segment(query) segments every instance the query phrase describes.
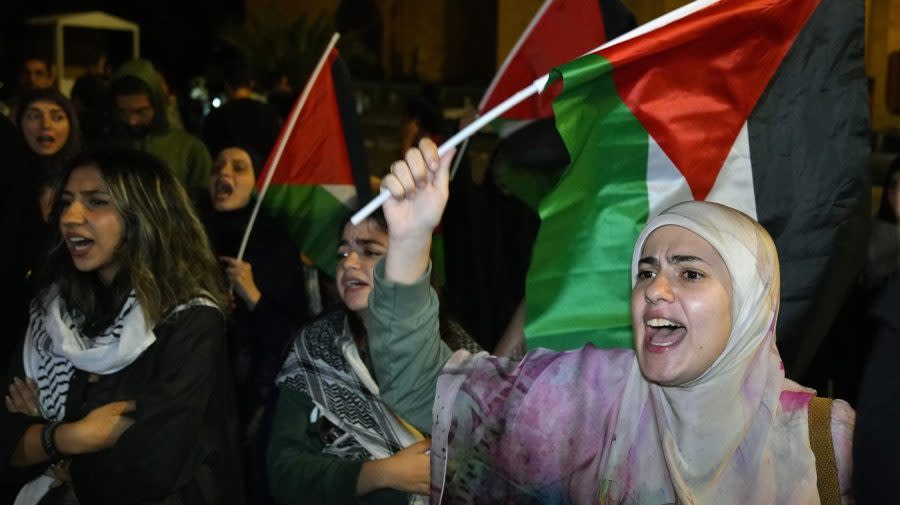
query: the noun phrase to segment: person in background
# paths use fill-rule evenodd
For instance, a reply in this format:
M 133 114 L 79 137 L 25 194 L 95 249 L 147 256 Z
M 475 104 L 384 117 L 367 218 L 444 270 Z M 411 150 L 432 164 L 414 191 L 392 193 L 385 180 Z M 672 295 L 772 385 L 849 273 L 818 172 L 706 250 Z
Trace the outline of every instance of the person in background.
M 866 284 L 870 292 L 874 292 L 883 286 L 888 278 L 900 269 L 900 158 L 897 158 L 891 165 L 885 177 L 880 205 L 874 221 L 870 238 L 866 276 Z
M 371 505 L 422 502 L 428 491 L 428 442 L 421 433 L 400 418 L 380 400 L 378 380 L 373 372 L 366 319 L 375 266 L 388 247 L 387 225 L 382 214 L 377 212 L 357 225 L 345 222 L 337 252 L 336 284 L 343 308 L 325 314 L 304 328 L 296 337 L 277 380 L 280 391 L 268 456 L 269 477 L 273 494 L 283 504 L 355 504 L 362 501 Z M 443 324 L 442 337 L 452 349 L 465 348 L 477 353 L 480 349 L 458 325 Z
M 32 90 L 22 96 L 16 119 L 28 149 L 28 166 L 22 168 L 31 174 L 37 191 L 35 197 L 39 204 L 44 221 L 47 221 L 52 207 L 54 192 L 58 187 L 66 165 L 81 151 L 82 141 L 78 118 L 74 107 L 71 102 L 58 92 L 51 89 Z
M 6 373 L 10 386 L 0 417 L 0 480 L 25 484 L 19 494 L 20 503 L 118 503 L 243 504 L 235 425 L 233 386 L 226 356 L 223 311 L 228 299 L 206 236 L 183 189 L 159 159 L 140 151 L 111 149 L 79 157 L 70 166 L 51 216 L 57 243 L 44 266 L 31 307 L 28 327 L 18 356 Z
M 55 89 L 56 83 L 52 68 L 48 59 L 34 55 L 30 55 L 25 57 L 20 68 L 18 76 L 18 88 L 15 95 L 8 98 L 2 106 L 3 113 L 9 117 L 13 118 L 17 115 L 20 103 L 20 95 L 34 90 L 51 89 Z
M 239 145 L 250 147 L 262 156 L 268 156 L 279 134 L 282 122 L 278 112 L 274 107 L 255 98 L 253 93 L 254 81 L 249 66 L 238 61 L 225 66 L 225 89 L 228 99 L 221 107 L 212 110 L 205 120 L 203 126 L 203 140 L 212 152 L 219 152 L 223 147 Z
M 900 472 L 900 433 L 897 429 L 900 424 L 900 407 L 896 401 L 900 396 L 900 375 L 897 371 L 900 364 L 900 276 L 895 275 L 875 304 L 872 313 L 875 323 L 875 341 L 861 385 L 857 407 L 857 428 L 854 435 L 853 457 L 854 465 L 853 488 L 856 501 L 858 505 L 871 505 L 889 502 L 896 492 L 893 485 Z
M 118 144 L 153 154 L 164 161 L 188 192 L 203 191 L 207 186 L 212 162 L 208 151 L 201 140 L 182 129 L 171 126 L 168 117 L 169 98 L 161 76 L 148 60 L 139 59 L 127 62 L 118 71 L 111 86 L 111 93 L 118 118 Z
M 111 68 L 104 52 L 96 52 L 94 62 L 87 67 L 87 72 L 76 79 L 70 94 L 72 102 L 78 114 L 86 145 L 95 146 L 109 136 L 113 117 L 110 105 L 111 99 L 109 94 L 111 81 Z
M 290 83 L 290 79 L 285 73 L 273 72 L 271 75 L 271 86 L 266 95 L 267 103 L 271 104 L 278 112 L 282 121 L 286 121 L 290 115 L 292 109 L 297 96 L 297 92 Z
M 401 154 L 407 152 L 410 148 L 415 147 L 422 138 L 429 138 L 437 144 L 443 141 L 442 113 L 433 87 L 426 87 L 420 94 L 412 97 L 408 100 L 402 124 L 400 142 Z
M 232 289 L 234 309 L 228 325 L 229 356 L 235 371 L 238 396 L 238 410 L 248 495 L 250 501 L 260 505 L 270 502 L 265 467 L 265 452 L 268 442 L 272 407 L 275 400 L 274 382 L 292 336 L 309 318 L 305 289 L 305 278 L 298 248 L 276 223 L 263 212 L 258 214 L 242 260 L 237 256 L 256 201 L 254 197 L 256 173 L 263 162 L 251 147 L 225 147 L 217 154 L 210 177 L 208 195 L 196 204 L 215 253 L 222 265 L 225 279 Z
M 67 166 L 81 150 L 81 138 L 78 119 L 71 102 L 53 89 L 31 90 L 23 95 L 16 119 L 19 129 L 18 134 L 25 148 L 20 162 L 14 165 L 16 174 L 10 187 L 11 192 L 4 201 L 8 207 L 5 216 L 11 221 L 4 228 L 14 239 L 13 244 L 5 249 L 13 256 L 8 266 L 13 267 L 12 275 L 6 277 L 12 300 L 10 307 L 17 314 L 8 321 L 22 321 L 27 313 L 28 302 L 31 298 L 35 276 L 52 245 L 51 239 L 53 232 L 48 223 L 56 194 L 60 187 Z M 18 331 L 8 333 L 9 337 L 21 335 L 24 329 L 16 327 Z
M 20 89 L 22 92 L 40 89 L 49 89 L 55 87 L 55 78 L 48 60 L 35 56 L 30 56 L 24 60 L 20 69 L 19 78 L 19 83 Z

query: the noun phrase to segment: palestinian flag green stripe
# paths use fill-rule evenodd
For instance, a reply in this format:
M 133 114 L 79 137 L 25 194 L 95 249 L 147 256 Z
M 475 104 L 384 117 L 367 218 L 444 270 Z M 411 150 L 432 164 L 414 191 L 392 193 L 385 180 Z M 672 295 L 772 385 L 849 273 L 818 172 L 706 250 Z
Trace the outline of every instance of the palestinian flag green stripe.
M 272 216 L 296 243 L 302 252 L 324 271 L 333 275 L 336 267 L 336 247 L 342 223 L 350 214 L 348 207 L 329 190 L 329 186 L 319 185 L 273 184 L 267 190 L 266 201 L 268 209 L 278 209 Z M 352 185 L 347 190 L 352 192 Z
M 533 254 L 526 290 L 528 321 L 525 335 L 537 335 L 528 339 L 528 347 L 575 348 L 590 340 L 605 347 L 631 347 L 629 307 L 631 253 L 635 239 L 646 222 L 649 210 L 647 185 L 648 133 L 617 94 L 610 61 L 598 55 L 590 55 L 559 68 L 554 74 L 563 81 L 565 91 L 554 103 L 557 125 L 573 160 L 578 159 L 580 168 L 595 166 L 597 170 L 568 170 L 554 191 L 543 200 L 539 208 L 542 222 Z M 570 254 L 578 243 L 579 254 Z

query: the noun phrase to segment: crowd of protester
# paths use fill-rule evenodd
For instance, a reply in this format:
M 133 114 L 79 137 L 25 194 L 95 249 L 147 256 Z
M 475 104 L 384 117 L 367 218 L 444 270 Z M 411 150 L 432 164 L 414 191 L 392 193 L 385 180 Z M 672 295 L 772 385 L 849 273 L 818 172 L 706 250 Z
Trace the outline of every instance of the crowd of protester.
M 207 119 L 202 139 L 182 128 L 163 77 L 148 60 L 132 60 L 110 73 L 100 66 L 76 82 L 71 100 L 58 91 L 48 62 L 28 57 L 21 67 L 20 92 L 6 101 L 9 118 L 2 118 L 3 150 L 18 170 L 6 190 L 4 221 L 12 237 L 4 260 L 10 295 L 3 313 L 4 341 L 2 359 L 10 365 L 6 407 L 1 415 L 3 457 L 0 503 L 36 503 L 271 503 L 265 469 L 270 423 L 276 395 L 275 379 L 294 334 L 311 319 L 304 268 L 298 248 L 263 214 L 242 260 L 235 258 L 252 209 L 255 179 L 280 129 L 281 117 L 274 108 L 249 97 L 250 82 L 243 66 L 228 74 L 229 105 Z M 90 119 L 90 129 L 81 129 L 80 118 Z
M 0 409 L 0 502 L 21 504 L 424 503 L 430 493 L 452 503 L 590 503 L 640 503 L 775 503 L 853 503 L 879 503 L 899 470 L 895 429 L 897 376 L 897 271 L 900 264 L 900 160 L 890 168 L 873 224 L 869 263 L 860 281 L 875 306 L 870 326 L 877 351 L 860 393 L 858 430 L 850 404 L 837 400 L 821 406 L 814 392 L 786 379 L 773 338 L 780 289 L 777 254 L 767 231 L 745 215 L 711 203 L 678 204 L 648 223 L 634 248 L 632 307 L 635 350 L 531 351 L 521 345 L 522 304 L 499 351 L 514 359 L 488 356 L 499 334 L 470 336 L 432 288 L 429 246 L 448 200 L 450 154 L 439 161 L 434 143 L 443 133 L 428 104 L 412 101 L 402 134 L 405 154 L 381 183 L 393 194 L 384 211 L 341 227 L 333 289 L 310 285 L 301 253 L 276 222 L 260 214 L 243 257 L 238 253 L 256 198 L 253 188 L 285 115 L 283 91 L 268 104 L 258 94 L 246 64 L 226 68 L 227 102 L 207 116 L 196 136 L 183 127 L 164 78 L 149 60 L 130 60 L 111 73 L 103 62 L 75 85 L 71 100 L 59 92 L 47 61 L 28 57 L 21 66 L 19 93 L 5 102 L 7 117 L 0 117 L 0 147 L 9 166 L 3 217 L 8 240 L 0 260 L 7 286 L 0 359 L 9 364 L 5 408 Z M 808 441 L 816 433 L 827 439 L 834 496 L 824 498 L 821 449 Z M 467 295 L 453 292 L 457 271 L 448 268 L 446 297 L 457 310 Z M 824 422 L 813 420 L 813 408 L 825 408 Z M 325 296 L 324 310 L 310 301 Z

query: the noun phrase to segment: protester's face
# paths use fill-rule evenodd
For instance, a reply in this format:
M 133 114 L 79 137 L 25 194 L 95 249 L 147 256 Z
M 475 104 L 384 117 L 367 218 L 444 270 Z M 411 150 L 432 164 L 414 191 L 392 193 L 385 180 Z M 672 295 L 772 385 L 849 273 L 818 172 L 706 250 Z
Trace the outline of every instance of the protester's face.
M 631 302 L 634 345 L 641 371 L 647 380 L 666 386 L 677 386 L 694 380 L 709 368 L 725 348 L 732 326 L 731 311 L 732 289 L 730 276 L 725 263 L 713 247 L 698 235 L 682 227 L 669 225 L 660 227 L 650 234 L 641 252 L 636 283 L 633 289 Z
M 373 273 L 376 262 L 387 252 L 388 236 L 373 219 L 368 219 L 356 226 L 349 222 L 344 228 L 337 254 L 338 258 L 336 276 L 336 282 L 339 295 L 350 311 L 359 312 L 368 308 L 368 297 L 373 287 Z
M 155 117 L 155 111 L 149 95 L 145 93 L 140 93 L 132 95 L 120 95 L 115 97 L 116 104 L 120 120 L 128 129 L 132 134 L 139 135 L 144 134 L 151 126 Z
M 210 176 L 209 191 L 213 206 L 218 211 L 227 211 L 241 209 L 248 205 L 256 182 L 252 161 L 249 155 L 245 150 L 238 148 L 226 148 L 221 151 L 215 162 Z
M 121 214 L 115 206 L 108 187 L 96 166 L 88 165 L 75 168 L 71 173 L 60 196 L 61 204 L 60 230 L 76 268 L 83 272 L 96 272 L 103 284 L 110 284 L 119 268 L 116 252 L 122 240 L 124 229 L 124 221 Z
M 28 104 L 22 116 L 20 127 L 29 149 L 41 156 L 52 156 L 61 150 L 68 140 L 70 132 L 70 124 L 69 119 L 63 108 L 52 101 L 39 100 Z
M 20 77 L 20 83 L 23 89 L 29 90 L 36 89 L 43 89 L 52 87 L 53 83 L 52 76 L 45 62 L 40 60 L 27 60 L 23 65 Z

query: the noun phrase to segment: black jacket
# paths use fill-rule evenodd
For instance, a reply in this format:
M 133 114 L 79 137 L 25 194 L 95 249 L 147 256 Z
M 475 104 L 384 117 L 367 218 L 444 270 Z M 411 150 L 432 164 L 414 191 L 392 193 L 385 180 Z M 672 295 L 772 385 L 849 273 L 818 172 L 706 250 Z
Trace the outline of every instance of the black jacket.
M 232 358 L 236 366 L 240 408 L 248 418 L 257 407 L 267 404 L 274 389 L 274 379 L 283 362 L 285 351 L 294 334 L 308 319 L 304 275 L 298 248 L 273 220 L 260 212 L 250 238 L 243 259 L 251 264 L 255 282 L 262 295 L 254 310 L 250 311 L 242 301 L 237 299 L 228 329 Z M 224 212 L 214 211 L 207 200 L 198 202 L 201 217 L 216 255 L 235 257 L 251 213 L 253 202 L 242 209 Z
M 242 504 L 244 499 L 238 451 L 233 382 L 225 351 L 224 318 L 219 310 L 198 305 L 175 313 L 154 328 L 157 340 L 135 361 L 119 372 L 101 377 L 98 382 L 88 383 L 88 373 L 76 370 L 71 382 L 66 404 L 66 420 L 74 421 L 82 418 L 95 408 L 117 400 L 136 401 L 135 422 L 111 449 L 71 458 L 71 474 L 76 495 L 82 504 L 146 504 L 169 503 L 192 504 Z M 4 461 L 1 480 L 20 485 L 44 470 L 45 464 L 20 470 L 7 465 L 11 455 L 25 431 L 35 420 L 26 416 L 9 414 L 4 407 L 0 412 L 0 457 Z M 12 359 L 6 385 L 14 376 L 23 377 L 22 352 Z
M 853 459 L 854 467 L 853 492 L 859 505 L 878 504 L 893 502 L 897 497 L 896 480 L 900 473 L 900 376 L 898 369 L 900 365 L 900 275 L 895 275 L 874 307 L 873 314 L 878 328 L 875 342 L 860 391 L 854 435 Z

